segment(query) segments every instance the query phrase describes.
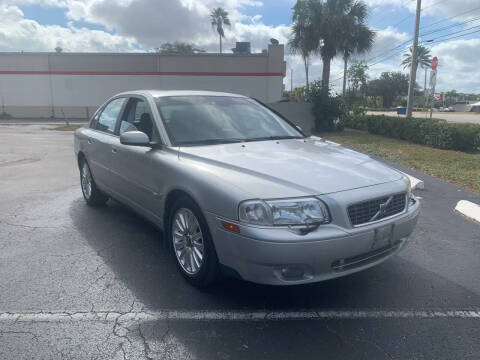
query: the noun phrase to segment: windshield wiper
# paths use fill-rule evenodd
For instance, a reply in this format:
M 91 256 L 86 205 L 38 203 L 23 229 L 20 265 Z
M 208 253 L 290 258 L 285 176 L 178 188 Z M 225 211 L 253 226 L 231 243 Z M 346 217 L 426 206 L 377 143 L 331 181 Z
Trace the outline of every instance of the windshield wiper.
M 193 145 L 209 145 L 216 144 L 231 143 L 235 143 L 244 142 L 245 140 L 246 139 L 234 138 L 228 138 L 226 139 L 209 139 L 190 141 L 178 142 L 177 144 L 178 146 Z
M 292 136 L 284 135 L 282 136 L 271 136 L 261 137 L 246 139 L 245 141 L 254 141 L 271 140 L 275 140 L 292 139 L 296 139 L 305 138 L 302 136 Z

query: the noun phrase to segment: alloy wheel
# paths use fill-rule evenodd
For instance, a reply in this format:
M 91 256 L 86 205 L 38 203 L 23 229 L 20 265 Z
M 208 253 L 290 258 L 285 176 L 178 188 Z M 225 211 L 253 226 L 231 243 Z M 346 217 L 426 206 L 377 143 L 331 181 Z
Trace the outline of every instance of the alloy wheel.
M 88 166 L 86 162 L 85 162 L 82 167 L 81 178 L 81 182 L 82 190 L 87 200 L 90 199 L 92 191 L 92 179 L 90 171 Z
M 198 219 L 196 217 L 192 211 L 186 208 L 180 208 L 175 213 L 172 220 L 172 239 L 174 251 L 178 261 L 181 267 L 187 274 L 192 275 L 197 274 L 200 270 L 204 261 L 204 241 L 203 236 Z

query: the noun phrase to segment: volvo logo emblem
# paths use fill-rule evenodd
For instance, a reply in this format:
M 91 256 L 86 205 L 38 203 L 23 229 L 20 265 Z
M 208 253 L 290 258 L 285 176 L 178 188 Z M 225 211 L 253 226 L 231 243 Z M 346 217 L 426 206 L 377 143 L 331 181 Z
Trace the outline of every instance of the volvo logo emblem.
M 374 221 L 385 214 L 387 210 L 388 205 L 389 205 L 393 198 L 393 195 L 392 195 L 384 202 L 379 204 L 379 209 L 375 214 L 369 221 L 371 222 Z

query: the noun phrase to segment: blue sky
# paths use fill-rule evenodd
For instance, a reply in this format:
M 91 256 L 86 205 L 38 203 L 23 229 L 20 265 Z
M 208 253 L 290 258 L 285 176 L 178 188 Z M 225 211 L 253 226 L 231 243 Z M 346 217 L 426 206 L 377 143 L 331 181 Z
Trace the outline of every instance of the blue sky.
M 209 24 L 208 15 L 212 8 L 222 5 L 229 11 L 233 26 L 226 31 L 225 48 L 230 49 L 236 41 L 251 41 L 254 51 L 261 51 L 273 36 L 286 44 L 290 35 L 289 27 L 295 0 L 90 0 L 10 0 L 8 4 L 0 3 L 0 51 L 51 51 L 58 45 L 66 51 L 152 51 L 163 42 L 182 41 L 194 43 L 208 51 L 218 51 L 218 41 Z M 374 58 L 405 42 L 405 48 L 413 32 L 415 0 L 364 0 L 369 6 L 368 25 L 377 30 L 376 42 L 371 52 L 362 57 L 379 63 L 370 68 L 369 74 L 373 79 L 383 71 L 399 71 L 403 47 L 399 48 L 390 59 Z M 440 62 L 439 70 L 445 73 L 439 79 L 439 86 L 447 88 L 454 86 L 460 90 L 480 92 L 479 75 L 472 76 L 471 71 L 477 67 L 477 54 L 480 47 L 480 32 L 460 38 L 429 45 L 433 55 L 439 56 Z M 480 3 L 476 0 L 423 0 L 421 26 L 431 30 L 472 19 L 470 23 L 423 37 L 423 41 L 431 38 L 445 40 L 438 37 L 471 27 L 480 26 Z M 293 85 L 301 85 L 304 81 L 301 58 L 286 54 L 287 67 L 294 70 Z M 317 57 L 312 59 L 311 73 L 314 79 L 321 73 L 322 63 Z M 335 59 L 332 65 L 332 76 L 342 72 L 342 59 Z M 430 27 L 428 25 L 458 14 L 464 15 L 442 21 Z M 285 83 L 291 82 L 287 75 Z

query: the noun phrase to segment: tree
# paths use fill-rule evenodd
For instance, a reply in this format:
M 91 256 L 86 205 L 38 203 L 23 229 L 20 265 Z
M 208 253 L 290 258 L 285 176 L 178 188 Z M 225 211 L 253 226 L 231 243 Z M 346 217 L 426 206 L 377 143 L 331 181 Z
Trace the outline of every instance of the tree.
M 403 95 L 407 95 L 408 91 L 409 76 L 401 72 L 383 72 L 379 78 L 368 82 L 366 89 L 367 95 L 372 97 L 381 96 L 383 100 L 383 107 L 387 108 L 391 107 L 395 99 L 399 96 Z
M 156 49 L 157 52 L 161 54 L 192 54 L 196 53 L 205 52 L 206 51 L 195 47 L 195 45 L 182 42 L 178 42 L 170 43 L 166 42 L 168 43 L 163 43 L 160 47 Z
M 298 0 L 293 8 L 292 25 L 292 36 L 289 42 L 290 51 L 294 54 L 301 54 L 304 64 L 306 79 L 306 88 L 308 93 L 309 85 L 309 72 L 310 58 L 311 54 L 315 52 L 318 47 L 319 39 L 316 24 L 321 20 L 321 3 L 317 0 Z
M 373 42 L 373 36 L 365 25 L 366 15 L 366 6 L 363 2 L 354 0 L 326 0 L 322 5 L 322 20 L 318 25 L 320 36 L 320 54 L 323 62 L 322 79 L 322 85 L 329 87 L 330 69 L 331 60 L 340 52 L 344 55 L 343 51 L 347 49 L 347 59 L 355 49 L 357 45 L 362 48 L 369 48 L 369 42 Z M 356 38 L 361 39 L 361 44 L 351 40 Z
M 210 13 L 211 23 L 212 27 L 215 29 L 219 36 L 220 49 L 220 53 L 222 53 L 222 38 L 225 37 L 224 30 L 224 25 L 230 26 L 231 25 L 230 20 L 228 16 L 228 12 L 222 8 L 220 7 L 212 10 L 211 15 Z
M 355 2 L 348 11 L 344 20 L 344 23 L 341 29 L 342 34 L 340 38 L 342 42 L 339 47 L 339 49 L 343 57 L 344 62 L 343 95 L 345 96 L 348 60 L 354 54 L 360 54 L 368 51 L 372 48 L 375 36 L 375 32 L 370 29 L 364 24 L 367 18 L 368 13 L 366 4 L 362 2 Z
M 308 96 L 309 101 L 313 104 L 312 108 L 312 112 L 315 118 L 315 129 L 318 131 L 333 131 L 342 129 L 341 121 L 347 112 L 342 97 L 338 95 L 332 95 L 329 89 L 323 85 L 320 81 L 314 81 L 311 86 Z
M 361 61 L 353 61 L 348 71 L 348 78 L 352 86 L 353 91 L 354 95 L 358 89 L 366 86 L 368 77 L 367 74 L 368 66 L 365 62 Z
M 416 60 L 414 63 L 414 70 L 416 71 L 419 64 L 422 68 L 426 68 L 430 67 L 432 60 L 430 50 L 426 47 L 422 45 L 418 45 L 416 55 Z M 412 53 L 413 49 L 410 45 L 408 52 L 403 54 L 403 60 L 401 64 L 404 69 L 412 67 Z
M 414 64 L 414 68 L 415 74 L 417 70 L 419 64 L 425 71 L 424 88 L 425 96 L 426 94 L 427 70 L 431 65 L 432 60 L 430 52 L 428 48 L 422 45 L 418 45 L 416 53 L 416 60 L 413 64 Z M 413 49 L 410 45 L 409 51 L 403 54 L 403 60 L 401 64 L 404 69 L 412 67 L 412 56 Z

